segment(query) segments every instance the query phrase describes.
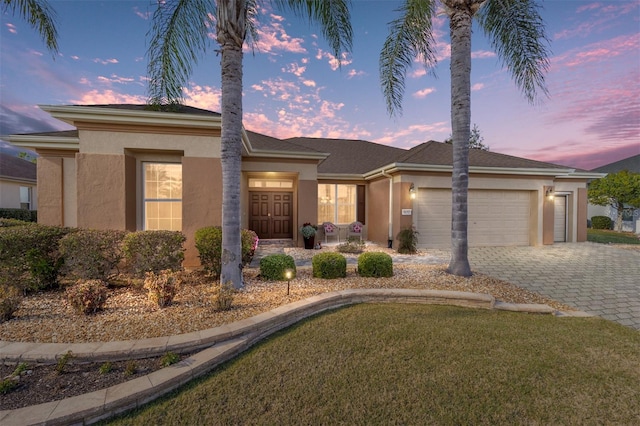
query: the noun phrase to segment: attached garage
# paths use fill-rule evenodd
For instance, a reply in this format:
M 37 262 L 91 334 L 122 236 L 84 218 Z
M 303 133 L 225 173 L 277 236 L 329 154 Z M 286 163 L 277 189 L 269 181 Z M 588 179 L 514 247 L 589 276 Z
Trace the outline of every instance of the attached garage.
M 470 246 L 524 246 L 530 244 L 531 204 L 531 191 L 501 190 L 483 190 L 473 189 L 469 191 L 468 206 L 468 237 Z M 424 248 L 449 248 L 451 244 L 451 191 L 447 189 L 419 189 L 414 205 L 416 212 L 419 247 Z

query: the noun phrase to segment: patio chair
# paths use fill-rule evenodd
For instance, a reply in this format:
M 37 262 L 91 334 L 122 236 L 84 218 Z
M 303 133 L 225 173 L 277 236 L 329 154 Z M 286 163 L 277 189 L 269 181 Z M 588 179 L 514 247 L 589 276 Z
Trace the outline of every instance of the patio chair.
M 356 237 L 357 237 L 361 240 L 362 240 L 362 236 L 363 226 L 364 226 L 361 222 L 357 221 L 351 223 L 348 227 L 348 229 L 347 238 Z
M 325 243 L 328 243 L 328 237 L 333 236 L 337 237 L 337 242 L 341 241 L 340 240 L 339 233 L 339 227 L 330 222 L 324 222 L 322 225 L 324 231 L 325 239 Z

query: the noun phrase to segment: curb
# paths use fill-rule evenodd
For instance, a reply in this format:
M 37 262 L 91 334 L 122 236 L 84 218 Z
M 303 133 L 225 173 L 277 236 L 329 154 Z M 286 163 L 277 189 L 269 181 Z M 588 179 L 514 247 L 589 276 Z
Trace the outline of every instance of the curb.
M 370 289 L 366 290 L 346 290 L 322 294 L 285 305 L 247 319 L 206 330 L 181 335 L 131 341 L 100 343 L 60 344 L 47 344 L 0 342 L 3 362 L 57 362 L 57 358 L 70 350 L 74 353 L 74 359 L 86 362 L 129 359 L 161 354 L 167 351 L 183 352 L 203 350 L 176 364 L 121 384 L 82 395 L 13 410 L 0 411 L 0 422 L 3 426 L 34 425 L 92 424 L 148 403 L 194 379 L 209 372 L 218 365 L 236 356 L 264 338 L 301 320 L 324 311 L 358 303 L 411 303 L 449 305 L 483 309 L 491 309 L 546 314 L 558 314 L 547 305 L 526 304 L 522 305 L 498 302 L 490 295 L 466 292 L 404 289 Z

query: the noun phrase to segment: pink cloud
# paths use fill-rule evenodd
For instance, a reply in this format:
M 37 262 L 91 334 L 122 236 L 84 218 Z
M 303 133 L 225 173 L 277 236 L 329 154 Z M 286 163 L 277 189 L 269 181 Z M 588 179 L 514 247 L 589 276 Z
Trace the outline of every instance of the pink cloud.
M 123 103 L 138 104 L 142 104 L 146 103 L 146 98 L 139 95 L 131 95 L 118 93 L 112 90 L 101 91 L 97 90 L 91 90 L 91 91 L 84 93 L 79 99 L 71 100 L 72 103 L 81 105 L 104 104 L 118 104 Z
M 350 79 L 352 78 L 366 75 L 367 74 L 363 71 L 358 71 L 354 69 L 350 69 L 347 74 L 347 78 Z
M 601 149 L 595 151 L 591 150 L 588 152 L 576 152 L 576 150 L 571 150 L 567 152 L 562 151 L 558 152 L 553 149 L 547 149 L 546 152 L 531 156 L 530 158 L 538 160 L 586 170 L 589 170 L 636 155 L 640 154 L 640 147 L 637 142 L 618 146 L 605 146 Z
M 413 97 L 418 99 L 422 99 L 425 98 L 432 93 L 433 93 L 437 90 L 433 87 L 429 87 L 431 88 L 426 88 L 413 93 Z
M 6 26 L 9 32 L 13 34 L 17 34 L 18 33 L 17 29 L 15 25 L 10 23 L 7 23 Z
M 342 66 L 345 66 L 351 64 L 352 60 L 346 52 L 343 52 L 340 59 L 337 58 L 332 54 L 319 48 L 315 56 L 317 60 L 327 59 L 330 67 L 334 72 Z
M 182 88 L 185 99 L 185 103 L 192 106 L 213 111 L 220 111 L 221 109 L 220 105 L 221 93 L 221 89 L 209 86 L 192 85 L 189 87 Z
M 623 55 L 635 55 L 637 58 L 637 53 L 640 48 L 640 33 L 624 35 L 599 42 L 590 44 L 580 49 L 574 49 L 552 59 L 553 67 L 575 67 L 582 66 L 588 63 L 598 62 Z
M 138 7 L 134 7 L 133 10 L 135 14 L 139 17 L 144 20 L 149 20 L 152 15 L 152 12 L 148 11 L 144 12 L 140 11 Z
M 109 77 L 100 76 L 97 78 L 99 82 L 109 84 L 117 83 L 120 84 L 126 84 L 130 83 L 135 82 L 135 78 L 117 76 L 116 74 L 113 74 Z
M 118 60 L 114 58 L 106 59 L 94 58 L 93 61 L 94 63 L 98 63 L 103 65 L 112 64 L 116 64 L 120 62 Z
M 484 83 L 476 83 L 471 86 L 471 91 L 478 91 L 484 89 L 485 85 Z
M 496 57 L 496 53 L 491 51 L 478 50 L 480 51 L 475 51 L 471 53 L 472 60 L 473 59 L 481 59 L 494 58 Z

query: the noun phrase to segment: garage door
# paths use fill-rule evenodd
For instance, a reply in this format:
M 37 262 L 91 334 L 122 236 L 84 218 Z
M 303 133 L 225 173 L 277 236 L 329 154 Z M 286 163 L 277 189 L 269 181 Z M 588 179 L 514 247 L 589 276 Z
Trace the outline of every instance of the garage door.
M 468 229 L 469 246 L 496 246 L 529 245 L 530 207 L 530 191 L 523 191 L 469 190 Z M 449 248 L 451 233 L 451 191 L 435 189 L 420 189 L 416 198 L 417 224 L 419 246 L 423 248 Z

